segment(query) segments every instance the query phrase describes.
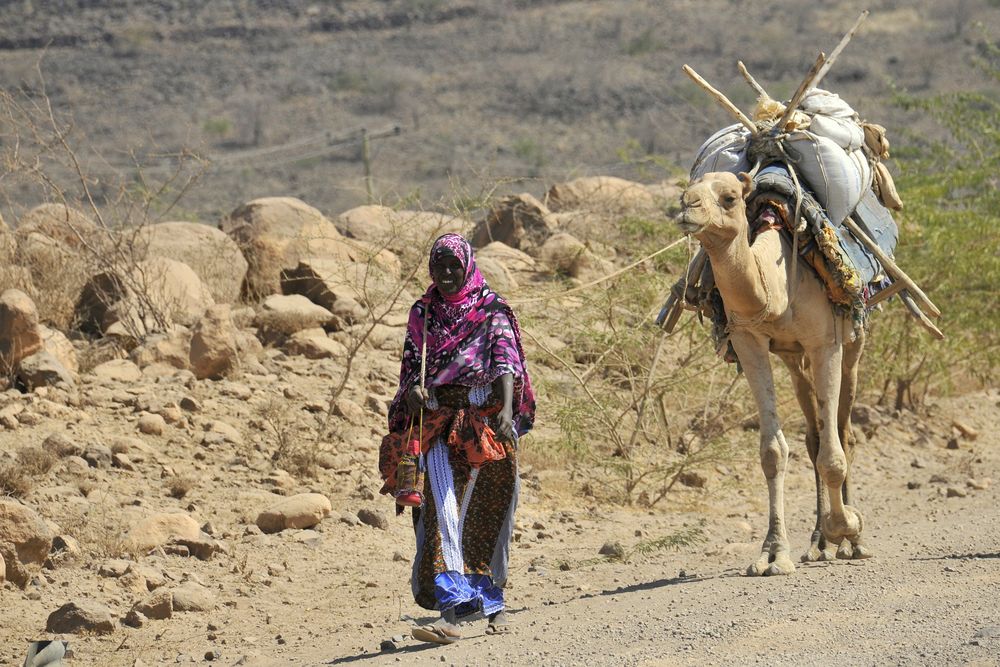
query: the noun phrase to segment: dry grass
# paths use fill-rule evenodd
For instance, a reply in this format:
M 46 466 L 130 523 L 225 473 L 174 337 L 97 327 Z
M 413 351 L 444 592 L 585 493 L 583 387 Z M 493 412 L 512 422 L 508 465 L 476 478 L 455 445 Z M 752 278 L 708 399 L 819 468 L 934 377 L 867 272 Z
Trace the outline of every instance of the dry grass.
M 32 479 L 16 464 L 0 465 L 0 495 L 8 496 L 18 498 L 23 498 L 29 494 L 33 488 L 34 484 Z
M 166 486 L 168 495 L 176 499 L 182 499 L 192 490 L 197 486 L 197 481 L 194 477 L 186 475 L 176 475 L 167 479 Z

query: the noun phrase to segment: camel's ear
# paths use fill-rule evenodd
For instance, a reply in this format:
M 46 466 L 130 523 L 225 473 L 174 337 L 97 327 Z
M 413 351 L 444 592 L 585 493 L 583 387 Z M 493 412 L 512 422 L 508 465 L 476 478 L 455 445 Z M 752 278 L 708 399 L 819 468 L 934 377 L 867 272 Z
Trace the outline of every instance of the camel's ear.
M 743 187 L 742 196 L 744 200 L 753 192 L 755 185 L 751 177 L 745 172 L 739 172 L 738 177 Z

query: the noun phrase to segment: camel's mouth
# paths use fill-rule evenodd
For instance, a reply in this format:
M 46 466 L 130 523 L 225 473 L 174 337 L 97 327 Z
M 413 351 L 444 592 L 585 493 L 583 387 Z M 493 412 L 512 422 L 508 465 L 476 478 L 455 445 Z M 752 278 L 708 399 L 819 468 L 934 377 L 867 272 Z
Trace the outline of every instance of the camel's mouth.
M 681 231 L 686 234 L 694 234 L 700 231 L 705 226 L 692 220 L 686 211 L 682 211 L 676 220 L 676 224 Z

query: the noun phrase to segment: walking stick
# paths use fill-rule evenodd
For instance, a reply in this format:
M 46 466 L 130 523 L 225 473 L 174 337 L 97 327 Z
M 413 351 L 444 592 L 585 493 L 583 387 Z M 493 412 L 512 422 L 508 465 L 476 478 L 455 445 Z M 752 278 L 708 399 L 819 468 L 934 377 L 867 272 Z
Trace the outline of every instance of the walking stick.
M 418 420 L 418 439 L 412 439 L 412 418 L 405 451 L 397 467 L 397 484 L 396 501 L 399 506 L 420 507 L 423 503 L 424 474 L 420 462 L 423 438 L 423 425 L 424 407 L 422 403 L 419 411 Z M 422 332 L 420 378 L 421 400 L 425 389 L 426 379 L 427 323 L 429 312 L 425 310 Z

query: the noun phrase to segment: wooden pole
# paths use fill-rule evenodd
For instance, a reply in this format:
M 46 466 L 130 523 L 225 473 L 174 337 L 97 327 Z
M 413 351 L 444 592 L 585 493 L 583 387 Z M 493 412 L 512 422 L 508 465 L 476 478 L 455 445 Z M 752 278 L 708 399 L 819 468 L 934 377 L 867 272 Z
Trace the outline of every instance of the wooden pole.
M 361 133 L 362 147 L 362 155 L 367 202 L 369 205 L 374 203 L 372 176 L 370 153 L 370 141 L 367 129 L 362 128 Z
M 749 72 L 745 65 L 742 61 L 738 61 L 737 66 L 746 81 L 755 91 L 760 96 L 766 98 L 771 98 L 764 89 Z
M 713 87 L 689 66 L 686 63 L 682 68 L 685 73 L 700 87 L 704 89 L 721 106 L 733 116 L 751 132 L 751 135 L 756 135 L 758 131 L 755 124 L 734 104 L 722 93 Z
M 787 105 L 784 113 L 774 128 L 776 132 L 784 132 L 785 127 L 807 91 L 813 86 L 819 72 L 826 60 L 825 55 L 821 52 Z
M 903 289 L 899 294 L 900 299 L 908 310 L 929 333 L 936 339 L 941 340 L 945 338 L 944 334 L 933 324 L 917 305 L 907 290 Z
M 893 280 L 902 282 L 913 298 L 935 318 L 939 317 L 941 312 L 912 279 L 899 268 L 896 264 L 864 231 L 852 218 L 848 216 L 843 223 L 865 247 L 869 249 Z

